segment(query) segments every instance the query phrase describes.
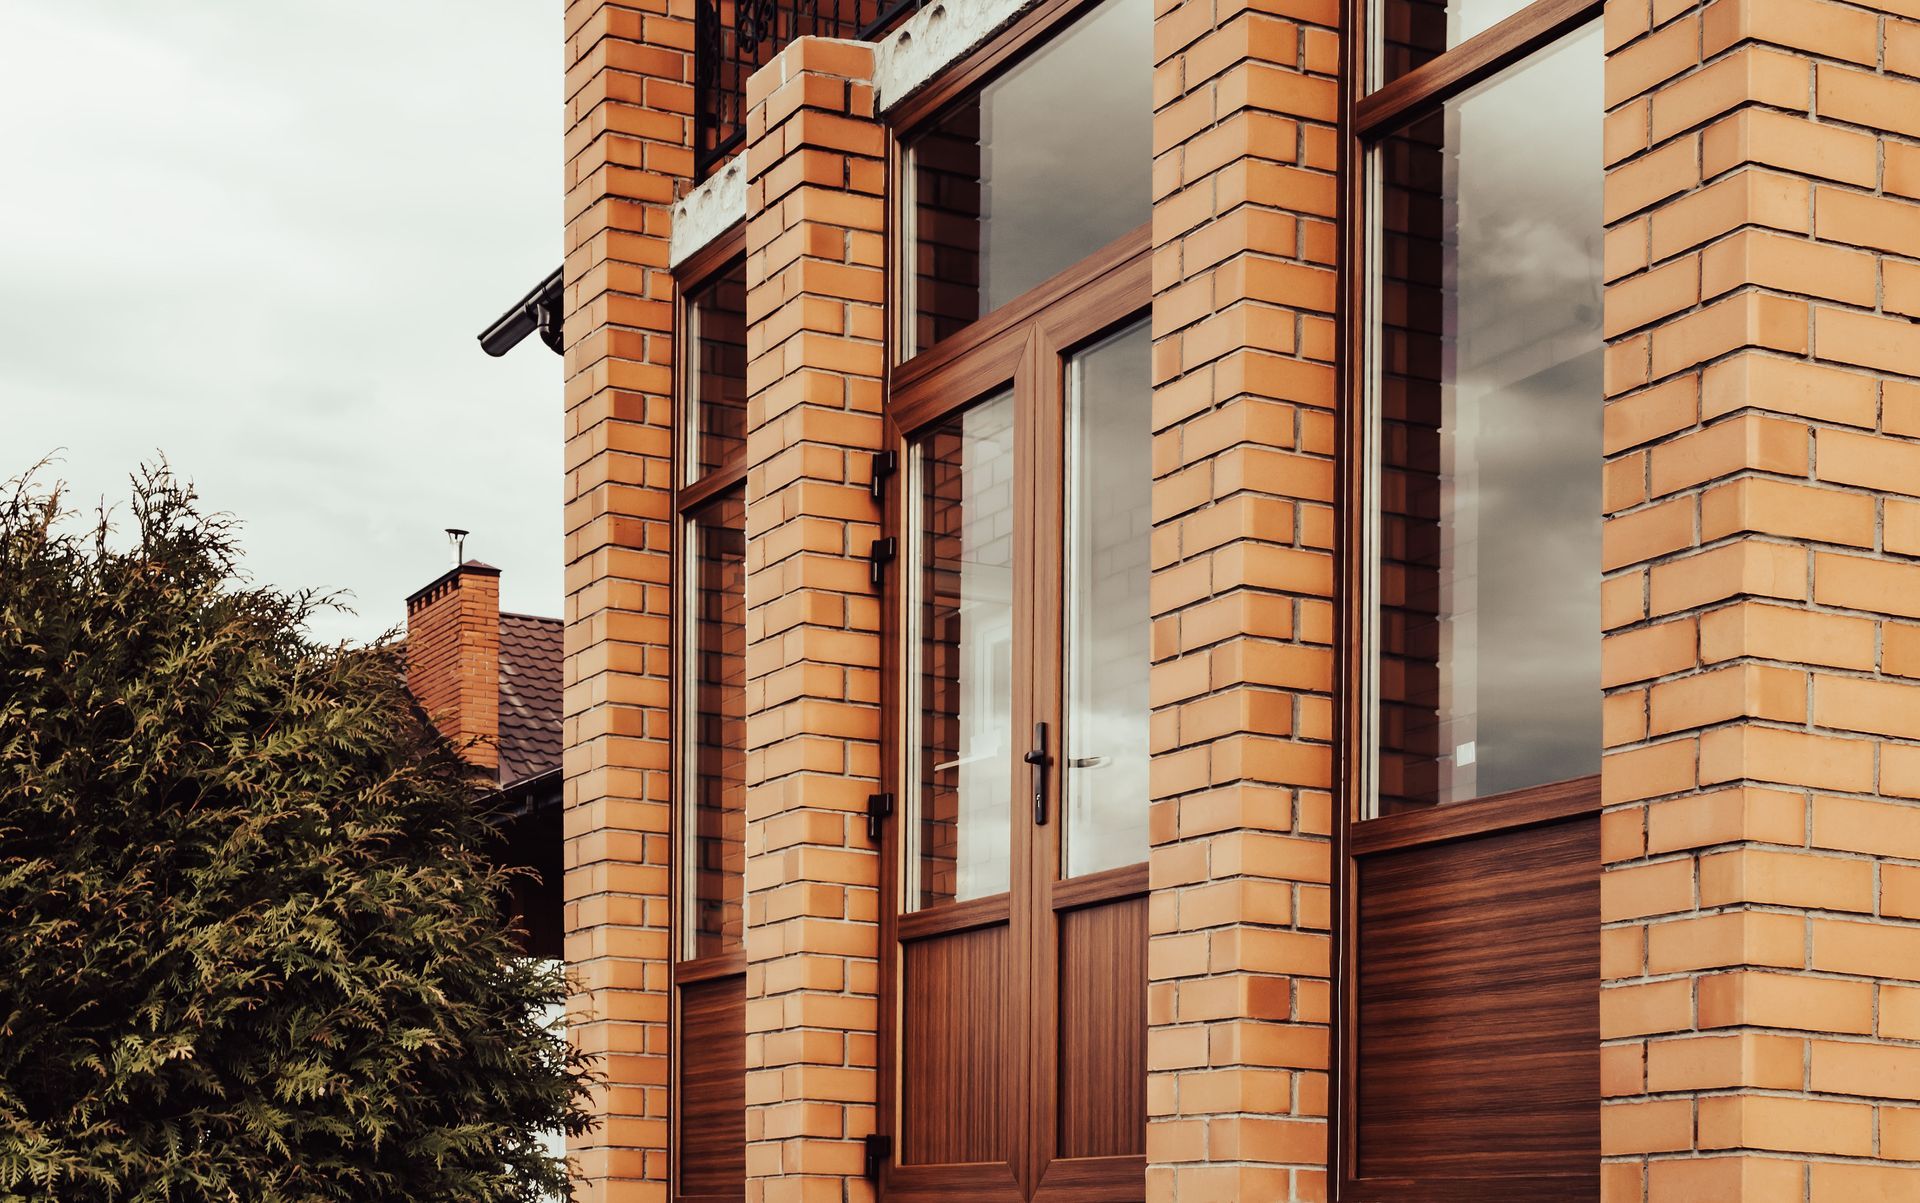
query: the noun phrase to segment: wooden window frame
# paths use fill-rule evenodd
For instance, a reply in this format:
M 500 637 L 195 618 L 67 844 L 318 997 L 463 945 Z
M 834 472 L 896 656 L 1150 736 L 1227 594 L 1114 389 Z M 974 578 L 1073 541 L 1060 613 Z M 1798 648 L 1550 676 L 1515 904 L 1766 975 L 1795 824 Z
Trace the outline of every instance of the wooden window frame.
M 677 1203 L 738 1203 L 736 1197 L 681 1195 L 681 1090 L 680 1039 L 685 1029 L 681 1001 L 685 986 L 746 975 L 747 959 L 743 940 L 741 949 L 704 956 L 689 955 L 688 911 L 692 900 L 686 824 L 689 816 L 687 768 L 690 685 L 686 670 L 688 608 L 696 568 L 690 535 L 694 522 L 718 499 L 744 482 L 747 468 L 745 446 L 726 463 L 688 480 L 687 470 L 695 452 L 689 441 L 688 406 L 697 402 L 688 385 L 697 362 L 691 297 L 745 258 L 745 225 L 741 222 L 689 257 L 673 273 L 675 286 L 670 478 L 672 482 L 669 649 L 669 875 L 669 1115 L 670 1119 L 669 1198 Z
M 886 323 L 887 363 L 892 366 L 890 389 L 905 371 L 936 353 L 951 357 L 955 349 L 947 345 L 967 337 L 989 318 L 1019 306 L 1066 275 L 1106 255 L 1108 250 L 1133 235 L 1126 235 L 1039 285 L 942 340 L 900 359 L 900 355 L 916 341 L 909 336 L 918 317 L 914 291 L 912 230 L 915 199 L 911 157 L 906 144 L 929 129 L 969 92 L 977 92 L 1014 67 L 1105 0 L 1042 0 L 979 47 L 882 115 L 887 134 L 887 302 L 892 315 Z
M 1332 927 L 1335 985 L 1330 1034 L 1333 1060 L 1329 1179 L 1338 1203 L 1371 1203 L 1416 1188 L 1422 1198 L 1465 1201 L 1486 1198 L 1487 1180 L 1368 1180 L 1357 1177 L 1357 1070 L 1356 857 L 1545 826 L 1597 813 L 1602 805 L 1599 774 L 1583 776 L 1401 814 L 1359 818 L 1371 780 L 1372 658 L 1368 552 L 1369 486 L 1366 408 L 1369 403 L 1369 151 L 1379 139 L 1534 55 L 1603 15 L 1602 0 L 1538 0 L 1372 91 L 1373 25 L 1380 0 L 1347 0 L 1341 69 L 1340 303 L 1342 307 L 1338 487 L 1341 509 L 1337 580 L 1341 596 L 1336 611 L 1336 680 L 1341 691 L 1336 740 L 1339 821 L 1335 822 Z

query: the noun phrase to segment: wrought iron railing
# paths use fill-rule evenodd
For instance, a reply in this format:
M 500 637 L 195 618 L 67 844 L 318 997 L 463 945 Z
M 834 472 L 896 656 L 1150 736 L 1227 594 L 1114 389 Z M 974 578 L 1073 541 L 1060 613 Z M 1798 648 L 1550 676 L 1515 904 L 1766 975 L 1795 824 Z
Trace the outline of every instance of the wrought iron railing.
M 868 40 L 881 35 L 929 0 L 696 0 L 695 93 L 695 175 L 699 179 L 737 150 L 744 139 L 745 85 L 748 77 L 794 39 L 808 35 Z

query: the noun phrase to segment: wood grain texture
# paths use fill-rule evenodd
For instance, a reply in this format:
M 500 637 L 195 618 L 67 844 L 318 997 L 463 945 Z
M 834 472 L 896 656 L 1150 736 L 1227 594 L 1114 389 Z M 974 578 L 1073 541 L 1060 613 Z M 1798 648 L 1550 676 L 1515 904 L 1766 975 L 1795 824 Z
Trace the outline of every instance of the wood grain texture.
M 1147 899 L 1136 898 L 1068 911 L 1059 916 L 1058 1119 L 1058 1158 L 1115 1157 L 1145 1152 Z
M 1349 833 L 1349 847 L 1354 856 L 1364 856 L 1554 822 L 1585 813 L 1597 813 L 1601 808 L 1600 776 L 1594 775 L 1460 802 L 1384 816 L 1353 825 Z
M 715 1197 L 737 1199 L 745 1197 L 745 993 L 743 976 L 728 976 L 687 983 L 680 986 L 678 1148 L 677 1196 L 683 1199 Z
M 1596 1197 L 1599 1153 L 1599 860 L 1597 815 L 1580 815 L 1565 821 L 1366 857 L 1356 862 L 1355 1168 L 1360 1179 L 1398 1178 L 1426 1181 L 1507 1175 L 1550 1176 L 1581 1184 L 1555 1198 Z
M 1352 127 L 1359 136 L 1367 139 L 1388 131 L 1417 112 L 1429 110 L 1489 78 L 1600 15 L 1602 6 L 1597 0 L 1540 0 L 1356 101 L 1352 110 Z
M 1004 925 L 978 928 L 910 943 L 904 947 L 901 1061 L 901 1163 L 926 1165 L 1006 1161 L 1011 1145 L 1012 1108 L 1008 1107 L 1010 1062 L 1007 1017 L 1009 931 Z

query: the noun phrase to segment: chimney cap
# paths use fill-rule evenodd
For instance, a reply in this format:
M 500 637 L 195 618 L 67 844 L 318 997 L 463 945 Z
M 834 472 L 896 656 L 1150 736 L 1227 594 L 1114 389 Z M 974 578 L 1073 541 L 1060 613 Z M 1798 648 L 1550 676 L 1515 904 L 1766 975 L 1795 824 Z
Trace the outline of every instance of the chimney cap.
M 443 585 L 464 575 L 473 575 L 499 577 L 502 573 L 499 568 L 477 560 L 467 560 L 444 572 L 425 585 L 408 595 L 406 603 L 409 610 L 420 600 Z

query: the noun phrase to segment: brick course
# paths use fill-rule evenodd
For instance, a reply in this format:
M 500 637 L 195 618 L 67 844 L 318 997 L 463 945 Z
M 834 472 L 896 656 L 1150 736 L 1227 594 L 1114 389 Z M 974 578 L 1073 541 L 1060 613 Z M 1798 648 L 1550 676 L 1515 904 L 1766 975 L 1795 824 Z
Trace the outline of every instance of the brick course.
M 872 1199 L 861 1139 L 876 1129 L 879 864 L 865 831 L 864 807 L 880 773 L 880 599 L 869 583 L 866 555 L 880 532 L 880 511 L 869 495 L 871 453 L 882 446 L 884 249 L 883 131 L 875 119 L 870 46 L 809 36 L 791 44 L 749 80 L 747 96 L 748 535 L 747 1128 L 748 1203 Z
M 654 1203 L 668 1194 L 669 863 L 669 624 L 673 282 L 666 268 L 670 206 L 691 173 L 691 3 L 633 6 L 596 0 L 575 0 L 566 8 L 565 511 L 566 660 L 564 706 L 566 956 L 579 990 L 569 1004 L 571 1039 L 602 1058 L 595 1107 L 601 1125 L 569 1143 L 584 1181 L 575 1187 L 576 1203 Z
M 1327 1198 L 1333 671 L 1334 245 L 1338 36 L 1334 5 L 1280 15 L 1204 0 L 1159 5 L 1155 31 L 1153 705 L 1149 990 L 1148 1199 L 1159 1200 Z
M 1896 195 L 1914 135 L 1908 82 L 1894 78 L 1912 28 L 1893 7 L 1804 0 L 1722 0 L 1685 8 L 1629 2 L 1609 6 L 1607 537 L 1605 648 L 1609 750 L 1604 771 L 1603 1150 L 1606 1200 L 1895 1198 L 1920 1192 L 1904 1125 L 1920 1064 L 1900 1006 L 1920 937 L 1905 910 L 1919 812 L 1910 802 L 1918 694 L 1898 682 L 1919 572 L 1902 509 L 1920 453 L 1896 406 L 1920 364 L 1920 333 L 1898 314 L 1902 283 L 1920 251 L 1920 209 Z

